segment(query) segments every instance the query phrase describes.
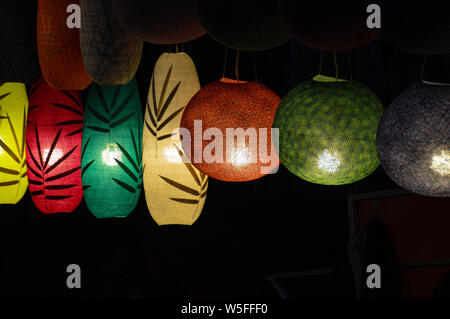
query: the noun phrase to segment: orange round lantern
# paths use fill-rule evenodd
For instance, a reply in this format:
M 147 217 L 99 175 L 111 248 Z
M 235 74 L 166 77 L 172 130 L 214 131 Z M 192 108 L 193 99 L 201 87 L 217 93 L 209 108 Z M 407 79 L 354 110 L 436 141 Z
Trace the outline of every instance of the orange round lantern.
M 209 84 L 196 93 L 185 108 L 181 122 L 180 134 L 184 151 L 191 162 L 197 169 L 215 179 L 234 182 L 255 180 L 271 172 L 275 171 L 279 163 L 271 128 L 277 108 L 281 100 L 273 91 L 258 82 L 248 82 L 222 78 L 222 79 Z
M 92 81 L 84 67 L 80 45 L 80 33 L 78 28 L 74 27 L 69 27 L 67 23 L 70 16 L 66 9 L 71 5 L 78 5 L 80 0 L 39 0 L 38 4 L 37 23 L 37 38 L 39 59 L 42 73 L 47 83 L 53 87 L 60 90 L 84 90 Z

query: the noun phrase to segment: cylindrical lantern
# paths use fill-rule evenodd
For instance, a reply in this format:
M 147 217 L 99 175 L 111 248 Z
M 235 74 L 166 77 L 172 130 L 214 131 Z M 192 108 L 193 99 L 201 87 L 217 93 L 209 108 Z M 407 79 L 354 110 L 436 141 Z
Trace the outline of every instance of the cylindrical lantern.
M 40 211 L 46 214 L 72 212 L 77 208 L 83 197 L 80 166 L 83 115 L 84 115 L 81 99 L 80 91 L 59 91 L 49 86 L 42 77 L 31 87 L 30 105 L 28 117 L 28 124 L 26 133 L 27 159 L 29 187 L 33 202 Z
M 160 225 L 175 224 L 192 225 L 200 215 L 205 202 L 208 184 L 208 176 L 197 170 L 189 161 L 183 152 L 178 130 L 184 108 L 195 93 L 200 89 L 200 85 L 195 66 L 191 58 L 185 53 L 170 54 L 165 52 L 158 60 L 154 69 L 149 91 L 145 117 L 143 160 L 146 169 L 144 175 L 144 188 L 148 207 L 153 218 Z
M 86 114 L 84 119 L 81 163 L 82 167 L 82 181 L 85 200 L 89 210 L 96 218 L 127 217 L 135 207 L 138 201 L 142 187 L 143 168 L 142 163 L 142 115 L 141 104 L 136 80 L 132 79 L 128 84 L 120 86 L 109 86 L 101 87 L 94 83 L 90 87 L 86 104 Z
M 288 0 L 278 0 L 278 6 L 280 17 L 289 33 L 300 42 L 305 45 L 319 50 L 330 51 L 334 51 L 347 50 L 363 46 L 371 42 L 377 38 L 377 34 L 374 29 L 369 29 L 366 23 L 367 16 L 365 0 L 349 0 L 344 3 L 334 0 L 310 1 Z
M 151 1 L 145 0 L 113 0 L 114 9 L 117 17 L 124 27 L 132 34 L 144 41 L 156 44 L 173 44 L 182 43 L 194 40 L 205 34 L 205 31 L 198 21 L 197 12 L 194 5 L 196 0 L 155 0 Z
M 77 20 L 76 10 L 72 13 L 67 13 L 69 6 L 79 4 L 79 0 L 39 0 L 38 4 L 37 19 L 37 40 L 40 66 L 44 77 L 47 83 L 53 87 L 60 90 L 84 90 L 92 81 L 84 67 L 81 52 L 79 30 L 73 22 Z
M 394 46 L 406 51 L 418 54 L 443 54 L 450 53 L 450 1 L 429 1 L 425 3 L 420 1 L 396 0 L 397 1 L 385 0 L 375 1 L 380 6 L 381 16 L 381 27 L 379 30 L 382 36 L 390 43 Z
M 246 82 L 223 78 L 221 80 L 210 83 L 195 94 L 186 107 L 181 120 L 181 128 L 187 129 L 188 136 L 182 135 L 182 145 L 185 153 L 195 167 L 210 177 L 225 181 L 247 181 L 257 179 L 275 170 L 280 163 L 275 149 L 276 140 L 272 144 L 272 124 L 280 99 L 273 91 L 257 82 Z
M 383 106 L 377 97 L 366 87 L 354 81 L 339 80 L 319 75 L 312 79 L 299 84 L 289 92 L 280 104 L 273 125 L 280 130 L 280 159 L 284 166 L 297 176 L 309 182 L 327 185 L 337 185 L 346 184 L 358 181 L 372 173 L 379 165 L 375 146 L 376 130 L 383 111 Z
M 276 0 L 213 0 L 199 0 L 197 5 L 200 22 L 212 38 L 227 47 L 249 51 L 267 50 L 275 47 L 287 41 L 290 37 L 284 28 L 278 16 L 277 9 Z
M 381 164 L 388 175 L 395 183 L 412 192 L 426 196 L 441 197 L 450 197 L 450 132 L 449 128 L 450 120 L 450 85 L 425 82 L 416 84 L 406 90 L 393 100 L 380 121 L 377 134 L 377 149 Z
M 121 85 L 129 82 L 134 76 L 139 65 L 142 53 L 143 42 L 126 32 L 114 15 L 112 5 L 112 0 L 80 0 L 81 12 L 81 23 L 80 36 L 81 48 L 84 64 L 87 71 L 91 77 L 97 84 L 105 86 Z
M 27 121 L 28 100 L 25 85 L 21 83 L 1 83 L 0 86 L 0 204 L 15 204 L 22 198 L 26 191 L 28 185 L 25 150 L 25 133 Z
M 5 82 L 18 82 L 28 84 L 32 84 L 39 78 L 40 72 L 36 40 L 36 21 L 37 1 L 2 0 L 0 3 L 0 11 L 1 15 L 0 22 L 0 36 L 1 40 L 0 51 L 0 83 Z

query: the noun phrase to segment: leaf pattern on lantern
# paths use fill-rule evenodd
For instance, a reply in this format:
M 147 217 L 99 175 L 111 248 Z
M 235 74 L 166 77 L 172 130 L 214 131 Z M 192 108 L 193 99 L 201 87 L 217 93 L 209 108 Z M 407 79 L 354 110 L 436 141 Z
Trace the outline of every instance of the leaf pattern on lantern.
M 192 198 L 176 198 L 170 197 L 169 199 L 173 201 L 185 204 L 198 205 L 202 199 L 206 196 L 208 183 L 209 181 L 208 176 L 201 172 L 200 171 L 198 176 L 194 168 L 185 155 L 181 149 L 175 144 L 173 144 L 177 150 L 178 154 L 198 186 L 198 189 L 194 189 L 177 182 L 166 177 L 159 175 L 159 177 L 172 186 L 182 191 L 196 197 Z M 197 215 L 197 210 L 192 219 L 194 220 Z
M 172 132 L 164 134 L 160 132 L 168 124 L 180 113 L 184 110 L 185 106 L 181 107 L 168 116 L 164 119 L 163 119 L 166 112 L 168 108 L 176 94 L 181 84 L 181 81 L 176 84 L 175 86 L 166 98 L 167 89 L 169 81 L 171 76 L 172 70 L 172 65 L 168 71 L 162 88 L 160 98 L 158 103 L 156 100 L 156 94 L 154 74 L 152 77 L 151 83 L 152 97 L 152 107 L 150 107 L 148 100 L 146 106 L 149 117 L 150 123 L 145 119 L 145 124 L 149 132 L 159 141 L 164 140 L 173 136 Z
M 11 119 L 7 111 L 5 111 L 5 115 L 0 115 L 0 121 L 7 122 L 12 137 L 14 141 L 14 145 L 10 146 L 0 137 L 0 149 L 6 153 L 10 158 L 20 166 L 20 170 L 12 168 L 4 167 L 0 167 L 0 173 L 11 175 L 11 181 L 0 182 L 0 187 L 10 186 L 15 185 L 20 183 L 20 180 L 27 177 L 26 159 L 25 152 L 25 132 L 27 121 L 26 122 L 27 114 L 27 106 L 25 105 L 23 110 L 22 131 L 22 139 L 20 142 L 17 137 L 17 133 L 16 129 L 12 123 Z M 3 109 L 1 105 L 1 101 L 13 92 L 8 92 L 0 95 L 0 113 Z M 4 83 L 1 83 L 0 87 L 3 86 Z
M 46 154 L 41 145 L 40 139 L 39 124 L 37 120 L 30 122 L 34 128 L 32 133 L 36 142 L 36 146 L 34 150 L 27 141 L 26 145 L 30 159 L 33 165 L 28 165 L 29 177 L 29 184 L 38 186 L 38 190 L 31 191 L 31 195 L 36 196 L 42 195 L 47 200 L 55 201 L 72 198 L 72 189 L 80 186 L 75 184 L 68 184 L 64 182 L 64 178 L 70 176 L 80 170 L 80 166 L 73 167 L 62 172 L 58 172 L 59 168 L 64 167 L 66 162 L 75 156 L 73 154 L 80 145 L 76 145 L 63 154 L 57 154 L 56 150 L 59 145 L 63 145 L 65 137 L 73 136 L 82 133 L 81 126 L 83 122 L 84 113 L 81 102 L 68 91 L 58 91 L 75 103 L 73 106 L 59 103 L 50 102 L 46 107 L 54 107 L 56 112 L 66 111 L 72 113 L 74 119 L 58 122 L 53 124 L 57 131 L 52 140 L 51 145 Z M 67 190 L 66 194 L 53 195 L 48 192 L 56 190 L 62 191 Z M 33 87 L 32 92 L 33 93 L 46 82 L 42 81 Z M 40 105 L 32 105 L 31 112 L 39 112 Z M 67 133 L 63 134 L 64 127 Z

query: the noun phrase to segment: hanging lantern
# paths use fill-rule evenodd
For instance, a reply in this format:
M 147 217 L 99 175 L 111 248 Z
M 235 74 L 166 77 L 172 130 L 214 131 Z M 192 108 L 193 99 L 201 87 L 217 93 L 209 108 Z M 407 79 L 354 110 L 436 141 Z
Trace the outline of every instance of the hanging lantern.
M 81 182 L 80 164 L 82 127 L 84 111 L 82 105 L 80 91 L 59 91 L 49 86 L 42 77 L 31 87 L 30 105 L 28 117 L 28 124 L 26 133 L 27 159 L 29 187 L 32 199 L 37 208 L 45 214 L 71 212 L 77 208 L 83 197 Z
M 309 182 L 326 185 L 337 185 L 353 183 L 367 176 L 375 170 L 379 164 L 375 148 L 376 129 L 383 111 L 383 106 L 377 97 L 366 87 L 354 81 L 339 80 L 319 75 L 312 79 L 299 84 L 288 93 L 279 106 L 273 125 L 280 130 L 280 159 L 286 168 L 299 177 Z
M 38 79 L 40 72 L 36 41 L 36 20 L 37 2 L 31 1 L 2 0 L 0 3 L 0 11 L 2 15 L 0 22 L 0 34 L 1 38 L 0 55 L 0 83 L 7 82 L 17 82 L 27 84 L 33 83 Z
M 117 17 L 124 27 L 132 34 L 144 41 L 156 44 L 174 44 L 188 42 L 196 39 L 205 34 L 205 31 L 199 23 L 197 13 L 194 4 L 196 0 L 156 0 L 152 1 L 144 0 L 113 0 L 114 9 Z
M 249 51 L 255 51 L 271 49 L 287 41 L 290 37 L 284 28 L 278 15 L 277 10 L 276 0 L 247 0 L 243 1 L 239 0 L 199 0 L 197 5 L 200 22 L 210 36 L 223 45 L 227 47 Z
M 208 183 L 208 177 L 193 166 L 186 157 L 183 151 L 178 130 L 184 108 L 195 93 L 200 89 L 200 85 L 195 66 L 191 58 L 185 53 L 170 54 L 165 52 L 158 60 L 154 69 L 149 92 L 145 118 L 143 162 L 146 169 L 144 175 L 144 188 L 148 207 L 153 218 L 160 225 L 175 224 L 192 225 L 200 215 L 205 203 Z
M 380 122 L 377 134 L 377 149 L 381 164 L 388 175 L 395 183 L 412 192 L 426 196 L 441 197 L 450 197 L 450 132 L 449 128 L 450 118 L 450 85 L 443 85 L 427 82 L 423 82 L 414 85 L 403 92 L 396 98 L 392 102 L 384 114 Z
M 363 46 L 373 41 L 377 38 L 377 34 L 373 29 L 369 29 L 366 23 L 367 16 L 365 0 L 354 0 L 346 1 L 344 5 L 342 2 L 333 0 L 311 1 L 285 0 L 278 0 L 278 6 L 280 17 L 289 33 L 296 39 L 304 45 L 320 50 L 329 51 L 335 51 L 348 50 Z
M 223 78 L 222 79 L 209 84 L 196 93 L 185 108 L 181 122 L 181 127 L 188 130 L 190 138 L 182 136 L 182 145 L 185 153 L 195 167 L 210 177 L 225 181 L 247 181 L 257 179 L 275 170 L 280 163 L 272 142 L 272 124 L 280 99 L 275 93 L 266 87 L 256 82 L 246 82 Z
M 42 73 L 47 83 L 53 87 L 60 90 L 84 90 L 92 81 L 85 69 L 83 63 L 80 46 L 79 28 L 69 28 L 67 21 L 69 14 L 66 9 L 72 4 L 78 5 L 80 0 L 39 0 L 38 4 L 37 19 L 37 39 L 39 58 Z
M 381 27 L 379 30 L 382 36 L 390 43 L 394 46 L 406 51 L 418 54 L 445 54 L 450 53 L 450 21 L 449 17 L 450 11 L 450 2 L 446 1 L 430 1 L 426 3 L 401 0 L 393 1 L 381 0 L 376 2 L 380 6 L 381 14 Z
M 137 83 L 134 78 L 128 84 L 120 86 L 109 86 L 101 87 L 94 83 L 90 87 L 86 104 L 86 114 L 84 120 L 81 163 L 82 167 L 82 182 L 86 204 L 94 216 L 98 218 L 121 217 L 127 217 L 137 204 L 141 192 L 143 171 L 142 164 L 142 112 Z
M 98 84 L 108 86 L 126 84 L 134 77 L 140 62 L 143 46 L 143 42 L 128 34 L 115 17 L 113 13 L 112 0 L 80 0 L 81 12 L 81 23 L 80 36 L 81 48 L 84 64 L 87 71 L 94 81 Z
M 1 83 L 0 86 L 0 204 L 16 204 L 24 195 L 28 186 L 26 170 L 25 149 L 25 134 L 28 105 L 28 100 L 25 85 L 21 83 Z

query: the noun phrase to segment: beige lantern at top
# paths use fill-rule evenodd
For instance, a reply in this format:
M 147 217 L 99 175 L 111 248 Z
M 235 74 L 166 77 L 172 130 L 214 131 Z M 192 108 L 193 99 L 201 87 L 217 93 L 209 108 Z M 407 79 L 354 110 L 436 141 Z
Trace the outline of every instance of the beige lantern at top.
M 144 188 L 148 208 L 154 220 L 160 225 L 178 224 L 185 225 L 192 225 L 198 218 L 204 206 L 208 184 L 208 176 L 197 170 L 189 161 L 181 146 L 179 129 L 182 115 L 184 108 L 195 93 L 201 89 L 195 66 L 191 58 L 186 53 L 163 53 L 156 63 L 151 81 L 146 108 L 143 141 Z

